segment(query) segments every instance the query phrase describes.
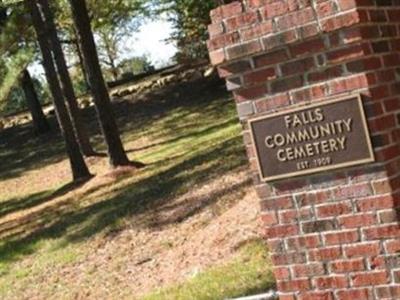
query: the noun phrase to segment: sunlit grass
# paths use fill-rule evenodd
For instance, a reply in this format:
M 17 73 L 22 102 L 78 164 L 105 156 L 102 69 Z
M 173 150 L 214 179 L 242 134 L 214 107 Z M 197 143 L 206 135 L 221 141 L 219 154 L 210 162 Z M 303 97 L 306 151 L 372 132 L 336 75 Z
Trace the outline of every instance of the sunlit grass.
M 139 299 L 142 300 L 185 300 L 189 299 L 204 300 L 216 300 L 237 297 L 264 292 L 273 287 L 274 281 L 270 269 L 268 255 L 265 244 L 261 241 L 253 241 L 244 247 L 236 258 L 231 262 L 221 266 L 216 266 L 201 273 L 181 284 L 156 291 Z
M 35 289 L 35 282 L 49 270 L 55 267 L 70 266 L 91 253 L 92 249 L 88 246 L 91 239 L 105 237 L 110 233 L 129 227 L 139 214 L 143 214 L 164 203 L 173 197 L 177 197 L 189 191 L 198 185 L 243 167 L 246 162 L 240 127 L 233 102 L 225 96 L 218 98 L 198 101 L 185 106 L 172 108 L 160 115 L 147 120 L 133 118 L 132 124 L 123 124 L 123 139 L 127 149 L 138 149 L 129 153 L 129 158 L 144 162 L 148 167 L 95 186 L 87 191 L 67 196 L 63 203 L 36 213 L 34 219 L 13 229 L 15 233 L 0 241 L 0 297 L 5 299 L 13 295 L 23 295 L 25 288 Z M 248 245 L 234 261 L 225 266 L 213 268 L 181 285 L 162 290 L 144 299 L 220 299 L 266 289 L 272 282 L 270 275 L 264 246 L 258 242 Z M 53 193 L 60 191 L 53 186 L 64 187 L 68 182 L 64 176 L 59 181 L 55 180 L 46 189 L 40 184 L 34 185 L 23 195 L 15 197 L 0 189 L 0 217 L 35 207 L 51 201 Z M 53 159 L 42 161 L 36 155 L 32 155 L 31 166 L 45 167 L 51 171 Z M 7 160 L 7 156 L 18 157 L 19 153 L 0 148 L 0 156 L 13 167 L 13 163 Z M 31 141 L 20 155 L 35 152 L 41 146 Z M 28 185 L 31 174 L 21 169 L 17 171 L 20 177 L 26 176 Z M 95 167 L 100 176 L 108 170 L 99 163 Z M 61 155 L 58 143 L 53 154 L 57 161 Z M 0 177 L 11 180 L 17 173 L 7 174 L 3 173 Z M 48 287 L 48 294 L 52 294 L 52 289 L 62 287 Z M 137 143 L 145 137 L 146 143 Z M 51 176 L 51 172 L 42 176 Z M 146 125 L 138 127 L 138 123 Z M 20 157 L 22 163 L 25 157 Z M 62 292 L 68 294 L 68 290 Z

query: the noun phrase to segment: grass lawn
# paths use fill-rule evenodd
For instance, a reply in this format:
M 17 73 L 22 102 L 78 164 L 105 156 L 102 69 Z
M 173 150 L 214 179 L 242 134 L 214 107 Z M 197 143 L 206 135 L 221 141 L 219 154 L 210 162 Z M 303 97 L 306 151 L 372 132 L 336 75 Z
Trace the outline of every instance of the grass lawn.
M 246 238 L 256 236 L 241 231 L 248 223 L 236 224 L 240 218 L 240 201 L 255 199 L 246 170 L 246 159 L 234 104 L 218 80 L 201 80 L 168 88 L 135 98 L 115 101 L 114 106 L 129 158 L 146 163 L 146 168 L 139 170 L 124 168 L 110 172 L 105 157 L 87 159 L 87 163 L 96 177 L 82 186 L 70 185 L 69 168 L 63 150 L 63 142 L 57 134 L 39 138 L 32 138 L 28 127 L 17 127 L 0 133 L 0 298 L 5 299 L 87 299 L 115 299 L 217 299 L 248 294 L 255 291 L 264 291 L 273 285 L 264 246 L 257 242 L 246 243 Z M 84 112 L 97 150 L 104 151 L 92 108 Z M 249 209 L 248 218 L 252 223 L 257 212 Z M 236 242 L 242 246 L 232 249 L 232 241 L 239 237 L 243 239 Z M 198 270 L 193 276 L 192 263 L 198 263 Z M 244 211 L 256 205 L 243 203 Z M 217 225 L 220 231 L 214 237 L 211 233 Z M 256 231 L 256 225 L 248 225 L 249 231 Z M 210 239 L 212 244 L 199 250 Z

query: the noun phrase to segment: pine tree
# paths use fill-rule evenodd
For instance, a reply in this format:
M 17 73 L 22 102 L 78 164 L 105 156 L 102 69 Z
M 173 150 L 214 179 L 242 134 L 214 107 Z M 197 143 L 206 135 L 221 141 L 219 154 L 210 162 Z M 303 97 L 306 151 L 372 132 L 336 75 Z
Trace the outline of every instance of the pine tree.
M 110 165 L 114 167 L 120 166 L 133 165 L 139 167 L 143 165 L 139 163 L 131 163 L 128 158 L 124 150 L 113 113 L 110 98 L 108 92 L 101 70 L 95 43 L 91 28 L 88 12 L 85 0 L 69 0 L 79 42 L 81 47 L 90 85 L 99 121 L 105 141 L 107 145 Z
M 72 123 L 69 116 L 62 91 L 58 79 L 58 75 L 55 68 L 52 55 L 47 38 L 45 25 L 38 7 L 36 0 L 25 0 L 25 4 L 30 12 L 37 37 L 43 60 L 43 65 L 48 83 L 53 97 L 53 101 L 57 117 L 64 140 L 72 171 L 73 179 L 78 180 L 89 178 L 91 175 L 84 160 L 77 141 L 76 141 Z
M 36 92 L 34 86 L 31 76 L 28 70 L 24 69 L 22 73 L 21 80 L 20 79 L 22 89 L 23 89 L 27 105 L 32 117 L 32 121 L 35 134 L 44 134 L 50 132 L 50 127 L 48 122 L 44 114 Z
M 54 55 L 54 58 L 59 76 L 63 92 L 67 101 L 70 117 L 74 127 L 74 131 L 78 140 L 82 153 L 86 156 L 92 156 L 96 155 L 90 143 L 86 127 L 79 108 L 77 100 L 67 66 L 61 44 L 58 38 L 53 15 L 51 9 L 47 0 L 39 0 L 39 4 L 44 16 L 49 43 Z

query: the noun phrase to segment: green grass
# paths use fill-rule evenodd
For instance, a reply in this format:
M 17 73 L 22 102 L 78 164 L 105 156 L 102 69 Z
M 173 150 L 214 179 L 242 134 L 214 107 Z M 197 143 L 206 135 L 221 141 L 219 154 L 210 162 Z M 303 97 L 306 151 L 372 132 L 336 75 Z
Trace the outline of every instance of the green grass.
M 181 284 L 171 287 L 165 288 L 145 296 L 139 300 L 185 300 L 189 299 L 204 300 L 215 300 L 231 298 L 255 294 L 266 291 L 272 288 L 274 280 L 269 268 L 268 257 L 265 244 L 260 241 L 253 241 L 241 249 L 240 254 L 231 262 L 221 266 L 217 266 L 197 275 L 191 279 Z
M 79 194 L 67 197 L 65 201 L 34 213 L 28 220 L 7 225 L 6 229 L 0 226 L 0 286 L 0 298 L 25 298 L 24 291 L 30 289 L 48 297 L 54 297 L 55 290 L 62 299 L 74 298 L 67 286 L 58 291 L 60 284 L 46 287 L 39 281 L 53 268 L 72 265 L 92 252 L 91 240 L 105 238 L 110 234 L 134 226 L 151 230 L 155 224 L 147 221 L 139 223 L 135 221 L 176 197 L 183 195 L 197 186 L 243 168 L 247 163 L 234 103 L 224 91 L 224 87 L 199 84 L 169 91 L 143 102 L 124 102 L 114 105 L 129 157 L 147 164 L 146 168 L 137 172 L 118 176 L 112 184 L 98 185 Z M 25 128 L 17 128 L 5 133 L 5 144 L 0 146 L 0 180 L 24 179 L 28 188 L 22 195 L 9 195 L 9 191 L 2 192 L 0 183 L 0 218 L 44 204 L 74 189 L 65 177 L 54 177 L 60 170 L 51 170 L 52 166 L 66 158 L 58 135 L 48 138 L 31 138 Z M 146 299 L 220 299 L 265 290 L 272 282 L 266 258 L 265 247 L 257 242 L 247 246 L 235 261 L 225 266 L 213 268 L 183 284 L 149 295 Z M 180 223 L 221 199 L 221 190 L 202 206 L 193 208 L 179 218 Z M 91 127 L 93 140 L 100 141 L 93 112 L 89 111 L 86 116 Z M 90 285 L 101 284 L 95 274 L 87 274 Z M 41 168 L 51 173 L 30 173 Z M 222 195 L 232 193 L 233 188 L 222 191 Z M 96 148 L 101 150 L 104 146 L 97 143 Z M 20 144 L 24 143 L 23 152 Z M 145 139 L 144 143 L 136 142 Z

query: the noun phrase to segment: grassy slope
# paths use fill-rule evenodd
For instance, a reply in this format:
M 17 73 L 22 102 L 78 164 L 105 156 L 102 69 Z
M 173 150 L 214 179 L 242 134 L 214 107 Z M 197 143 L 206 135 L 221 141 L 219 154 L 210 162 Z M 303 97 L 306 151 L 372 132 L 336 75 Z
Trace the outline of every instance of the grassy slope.
M 253 241 L 244 247 L 233 261 L 223 265 L 212 268 L 179 285 L 168 287 L 144 296 L 142 300 L 185 300 L 190 299 L 203 300 L 224 299 L 256 294 L 260 292 L 266 291 L 272 287 L 273 278 L 267 263 L 267 254 L 265 244 L 260 241 Z
M 0 134 L 0 249 L 0 298 L 47 297 L 57 294 L 67 298 L 73 298 L 69 290 L 63 290 L 62 284 L 54 283 L 45 288 L 38 283 L 52 268 L 72 265 L 90 254 L 91 241 L 101 239 L 109 234 L 138 224 L 131 221 L 166 203 L 169 199 L 177 197 L 206 182 L 244 167 L 246 161 L 234 106 L 219 84 L 199 82 L 194 84 L 166 90 L 140 101 L 123 101 L 115 105 L 118 120 L 124 133 L 124 142 L 131 158 L 142 161 L 148 165 L 145 169 L 133 173 L 129 171 L 107 176 L 106 159 L 89 161 L 92 171 L 102 176 L 83 187 L 68 186 L 68 165 L 62 153 L 62 144 L 58 136 L 35 139 L 28 138 L 30 132 L 20 127 Z M 152 295 L 148 299 L 164 299 L 167 294 L 175 294 L 184 299 L 187 294 L 193 299 L 216 299 L 246 293 L 252 281 L 251 289 L 264 288 L 270 281 L 269 275 L 253 282 L 254 278 L 267 271 L 261 263 L 259 247 L 249 247 L 247 253 L 253 249 L 254 255 L 242 255 L 228 267 L 216 268 L 180 287 L 174 287 Z M 92 112 L 88 111 L 86 118 L 90 121 L 95 142 L 99 140 Z M 238 276 L 224 277 L 227 268 L 235 271 Z M 208 278 L 225 284 L 203 284 Z M 95 278 L 88 275 L 88 280 Z

